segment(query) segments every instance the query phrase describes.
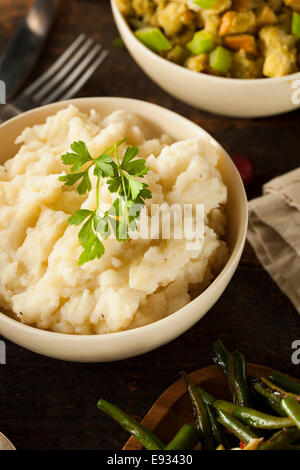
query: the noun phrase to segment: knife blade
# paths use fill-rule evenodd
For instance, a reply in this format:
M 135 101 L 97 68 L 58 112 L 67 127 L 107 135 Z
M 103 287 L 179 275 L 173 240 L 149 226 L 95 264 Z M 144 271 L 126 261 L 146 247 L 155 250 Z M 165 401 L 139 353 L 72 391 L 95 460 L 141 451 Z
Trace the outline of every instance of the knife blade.
M 40 53 L 53 21 L 55 14 L 58 0 L 36 0 L 18 29 L 15 35 L 0 60 L 0 79 L 5 83 L 6 89 L 6 100 L 9 101 L 18 90 L 28 75 L 36 61 Z

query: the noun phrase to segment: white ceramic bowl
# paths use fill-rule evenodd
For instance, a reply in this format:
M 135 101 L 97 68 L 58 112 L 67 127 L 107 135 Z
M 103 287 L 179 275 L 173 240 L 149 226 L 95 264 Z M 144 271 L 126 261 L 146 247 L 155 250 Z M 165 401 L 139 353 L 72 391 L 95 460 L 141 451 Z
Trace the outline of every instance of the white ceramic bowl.
M 111 0 L 112 8 L 115 21 L 121 36 L 129 52 L 135 60 L 148 76 L 162 88 L 177 98 L 191 105 L 207 111 L 227 116 L 244 118 L 269 116 L 297 109 L 300 105 L 293 104 L 292 98 L 296 91 L 292 87 L 294 80 L 300 80 L 300 72 L 280 78 L 242 79 L 223 78 L 201 73 L 197 73 L 175 64 L 162 58 L 143 45 L 135 36 L 117 7 L 116 0 Z
M 15 155 L 17 147 L 14 143 L 15 139 L 25 127 L 44 122 L 47 116 L 55 114 L 58 110 L 72 103 L 86 113 L 92 108 L 96 109 L 102 116 L 109 114 L 115 110 L 122 109 L 139 116 L 147 137 L 152 137 L 164 132 L 177 139 L 182 139 L 195 137 L 207 139 L 214 145 L 221 154 L 220 168 L 224 181 L 228 188 L 228 202 L 226 210 L 228 215 L 228 242 L 231 255 L 224 269 L 208 288 L 199 296 L 183 308 L 171 315 L 155 323 L 132 330 L 104 335 L 70 335 L 46 331 L 25 325 L 0 312 L 0 332 L 3 336 L 20 345 L 35 352 L 48 356 L 60 359 L 85 362 L 98 362 L 118 360 L 141 354 L 156 348 L 174 339 L 195 324 L 208 311 L 221 295 L 235 272 L 244 246 L 247 224 L 247 201 L 242 181 L 231 159 L 215 140 L 202 129 L 188 120 L 170 111 L 146 102 L 121 98 L 84 98 L 48 105 L 25 113 L 1 125 L 0 130 L 1 151 L 0 164 Z

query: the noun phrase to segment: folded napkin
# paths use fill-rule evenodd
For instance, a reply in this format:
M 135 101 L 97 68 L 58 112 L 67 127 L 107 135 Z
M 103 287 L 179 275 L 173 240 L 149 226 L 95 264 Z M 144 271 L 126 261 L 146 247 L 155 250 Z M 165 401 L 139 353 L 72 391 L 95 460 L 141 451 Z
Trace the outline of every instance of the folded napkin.
M 295 170 L 274 179 L 263 186 L 263 196 L 249 202 L 249 225 L 247 237 L 261 263 L 281 289 L 290 299 L 300 314 L 300 167 Z

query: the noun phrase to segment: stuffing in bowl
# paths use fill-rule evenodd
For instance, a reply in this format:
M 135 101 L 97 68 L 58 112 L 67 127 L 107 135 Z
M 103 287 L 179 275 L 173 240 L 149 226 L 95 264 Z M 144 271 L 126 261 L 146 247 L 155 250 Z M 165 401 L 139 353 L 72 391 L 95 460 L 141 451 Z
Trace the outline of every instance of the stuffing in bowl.
M 194 71 L 224 77 L 246 79 L 283 77 L 300 71 L 300 4 L 299 0 L 152 0 L 117 0 L 118 7 L 139 40 L 150 49 L 166 59 Z

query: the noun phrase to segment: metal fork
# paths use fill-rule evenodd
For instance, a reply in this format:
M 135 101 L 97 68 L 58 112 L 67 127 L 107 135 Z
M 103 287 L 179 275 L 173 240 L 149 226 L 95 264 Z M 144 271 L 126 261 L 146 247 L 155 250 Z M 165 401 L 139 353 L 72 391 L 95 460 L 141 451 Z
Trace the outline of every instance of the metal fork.
M 11 103 L 4 105 L 0 108 L 0 121 L 5 121 L 27 110 L 56 101 L 60 101 L 72 98 L 77 93 L 105 59 L 109 53 L 98 44 L 82 33 L 66 50 L 53 65 L 32 84 L 16 97 Z

